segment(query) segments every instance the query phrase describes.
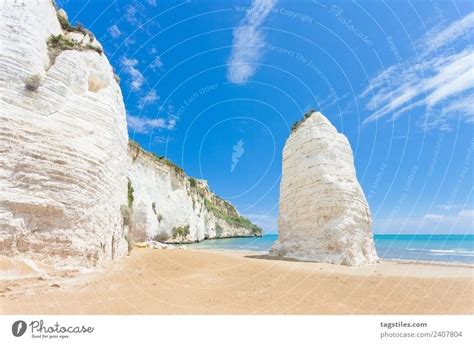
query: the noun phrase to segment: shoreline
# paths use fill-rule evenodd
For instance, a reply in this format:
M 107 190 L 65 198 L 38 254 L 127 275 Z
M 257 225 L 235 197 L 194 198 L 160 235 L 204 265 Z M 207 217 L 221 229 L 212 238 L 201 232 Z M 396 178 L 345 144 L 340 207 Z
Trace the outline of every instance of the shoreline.
M 254 251 L 220 250 L 164 249 L 136 248 L 126 259 L 111 262 L 96 270 L 82 273 L 77 269 L 68 271 L 51 269 L 47 271 L 40 263 L 36 272 L 18 259 L 0 257 L 2 270 L 6 273 L 24 274 L 24 278 L 2 279 L 0 294 L 0 314 L 474 314 L 474 271 L 473 267 L 386 261 L 362 267 L 353 267 L 320 263 L 295 261 L 259 254 Z
M 386 262 L 391 262 L 403 264 L 414 264 L 427 265 L 463 267 L 474 268 L 474 263 L 455 262 L 443 261 L 436 261 L 414 260 L 409 259 L 389 258 L 387 259 L 379 258 L 379 263 Z M 206 248 L 199 249 L 185 247 L 184 249 L 192 251 L 217 252 L 236 252 L 234 253 L 244 252 L 248 254 L 252 254 L 269 255 L 269 251 L 264 251 L 233 249 Z M 287 260 L 303 262 L 308 262 L 324 264 L 333 265 L 333 264 L 318 262 L 295 260 L 297 259 L 289 259 L 284 257 L 280 257 L 280 260 Z M 275 259 L 279 258 L 275 255 Z M 358 268 L 357 266 L 352 268 Z M 376 265 L 375 263 L 371 265 Z

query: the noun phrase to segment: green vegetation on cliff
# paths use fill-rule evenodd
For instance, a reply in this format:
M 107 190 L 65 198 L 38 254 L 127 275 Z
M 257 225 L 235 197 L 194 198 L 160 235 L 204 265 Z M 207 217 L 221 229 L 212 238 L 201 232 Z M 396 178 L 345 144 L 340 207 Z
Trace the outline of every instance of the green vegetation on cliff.
M 154 161 L 167 166 L 177 174 L 189 183 L 188 193 L 196 195 L 193 198 L 193 203 L 200 199 L 209 213 L 213 214 L 217 219 L 224 220 L 226 223 L 235 228 L 244 228 L 248 230 L 249 234 L 257 236 L 262 234 L 262 229 L 258 226 L 254 224 L 248 219 L 240 215 L 232 204 L 212 193 L 206 185 L 199 181 L 191 177 L 187 178 L 182 168 L 178 166 L 171 161 L 161 156 L 156 155 L 143 149 L 137 142 L 130 140 L 129 147 L 133 162 L 142 155 L 147 157 Z M 186 236 L 186 225 L 173 229 L 172 238 Z M 220 236 L 223 230 L 219 224 L 218 227 Z M 189 231 L 189 226 L 187 228 Z
M 302 118 L 294 123 L 291 128 L 292 133 L 293 132 L 297 130 L 301 124 L 303 124 L 306 119 L 310 117 L 313 112 L 316 112 L 316 110 L 312 108 L 311 108 L 307 111 L 306 111 L 303 117 L 304 118 Z
M 172 238 L 175 239 L 179 237 L 184 239 L 188 235 L 190 234 L 190 226 L 188 225 L 183 225 L 185 226 L 181 226 L 173 228 L 172 233 Z
M 206 197 L 204 199 L 204 203 L 207 210 L 213 214 L 218 218 L 223 220 L 230 225 L 234 227 L 242 227 L 247 229 L 254 235 L 262 235 L 262 229 L 258 226 L 254 224 L 248 219 L 238 214 L 234 206 L 228 202 L 214 195 L 215 196 L 210 198 Z
M 149 152 L 145 150 L 136 142 L 132 140 L 129 140 L 129 146 L 132 151 L 133 157 L 132 157 L 134 162 L 138 157 L 138 156 L 142 154 L 160 163 L 162 163 L 168 166 L 172 169 L 179 175 L 184 177 L 185 175 L 184 170 L 170 160 L 162 156 L 158 156 L 155 154 L 151 152 Z

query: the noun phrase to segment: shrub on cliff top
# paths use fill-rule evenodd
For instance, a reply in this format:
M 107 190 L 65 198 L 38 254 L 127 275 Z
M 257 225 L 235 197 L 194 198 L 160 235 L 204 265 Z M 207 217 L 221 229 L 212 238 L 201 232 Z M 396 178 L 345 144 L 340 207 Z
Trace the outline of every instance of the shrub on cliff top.
M 89 35 L 91 41 L 93 40 L 94 36 L 91 32 L 84 27 L 81 23 L 77 22 L 76 26 L 72 25 L 69 21 L 65 12 L 61 9 L 57 9 L 56 14 L 57 14 L 57 18 L 63 31 L 70 32 L 77 32 L 81 33 L 85 35 Z
M 86 51 L 89 50 L 94 51 L 100 54 L 103 53 L 102 49 L 91 44 L 82 45 L 81 43 L 74 40 L 69 39 L 65 36 L 60 34 L 58 35 L 51 35 L 47 42 L 48 49 L 50 61 L 50 65 L 53 65 L 57 56 L 63 51 L 68 50 Z
M 135 153 L 132 159 L 134 162 L 138 157 L 139 156 L 141 152 L 142 153 L 150 158 L 166 165 L 173 169 L 176 173 L 177 174 L 183 177 L 185 176 L 184 170 L 180 167 L 168 159 L 163 156 L 159 156 L 152 152 L 149 152 L 144 149 L 136 142 L 132 140 L 129 140 L 129 147 L 134 150 L 135 150 Z
M 74 31 L 74 26 L 70 24 L 69 20 L 58 11 L 57 12 L 57 18 L 60 24 L 61 28 L 65 31 Z
M 311 108 L 307 111 L 306 111 L 303 117 L 304 118 L 302 118 L 294 123 L 291 128 L 292 133 L 293 132 L 296 131 L 301 124 L 304 123 L 305 120 L 310 117 L 313 112 L 315 112 L 317 111 L 313 108 Z

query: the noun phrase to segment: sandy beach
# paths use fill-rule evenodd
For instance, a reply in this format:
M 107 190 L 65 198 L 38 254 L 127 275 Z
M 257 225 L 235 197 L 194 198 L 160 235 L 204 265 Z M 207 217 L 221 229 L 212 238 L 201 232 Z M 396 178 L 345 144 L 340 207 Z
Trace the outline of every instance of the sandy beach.
M 316 263 L 281 260 L 253 252 L 232 251 L 161 250 L 135 248 L 129 257 L 88 273 L 80 273 L 76 270 L 62 271 L 51 270 L 39 264 L 33 268 L 17 259 L 1 258 L 0 314 L 6 314 L 474 314 L 474 267 L 411 263 L 385 262 L 361 268 L 355 268 Z

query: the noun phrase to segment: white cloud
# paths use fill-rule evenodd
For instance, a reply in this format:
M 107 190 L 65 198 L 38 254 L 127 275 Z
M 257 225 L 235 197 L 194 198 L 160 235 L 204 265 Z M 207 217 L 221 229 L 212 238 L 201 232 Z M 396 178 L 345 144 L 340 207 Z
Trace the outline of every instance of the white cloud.
M 466 16 L 459 20 L 453 23 L 446 28 L 440 32 L 436 28 L 427 34 L 428 39 L 424 39 L 421 43 L 425 45 L 426 52 L 429 53 L 444 46 L 449 43 L 453 43 L 461 37 L 468 36 L 469 32 L 474 28 L 474 11 Z
M 424 220 L 433 221 L 438 221 L 444 219 L 445 216 L 444 215 L 436 214 L 425 214 L 423 218 Z
M 134 25 L 138 24 L 138 19 L 139 9 L 138 7 L 133 5 L 130 5 L 125 8 L 125 12 L 124 17 L 129 24 Z
M 114 38 L 118 38 L 122 34 L 119 28 L 119 27 L 115 24 L 107 28 L 108 33 Z
M 155 0 L 147 0 L 147 3 L 152 6 L 157 6 L 157 1 Z
M 159 98 L 159 97 L 154 89 L 150 91 L 144 96 L 145 97 L 140 98 L 138 105 L 139 108 L 142 109 L 146 106 L 155 103 Z
M 463 234 L 468 233 L 472 234 L 474 230 L 474 209 L 467 209 L 451 214 L 428 213 L 420 217 L 400 218 L 374 219 L 374 231 L 379 234 L 388 233 L 407 233 L 430 234 L 442 234 L 440 233 Z M 451 205 L 447 205 L 448 208 L 452 209 Z
M 133 91 L 137 91 L 141 89 L 142 85 L 145 83 L 145 79 L 141 72 L 137 69 L 138 61 L 137 59 L 131 59 L 124 57 L 123 56 L 120 62 L 125 73 L 129 75 L 130 81 L 130 86 Z
M 233 147 L 232 155 L 231 160 L 231 173 L 232 173 L 239 162 L 240 158 L 241 158 L 245 151 L 244 146 L 245 142 L 241 139 L 236 142 L 236 143 Z
M 450 130 L 449 120 L 453 118 L 460 118 L 467 122 L 473 122 L 472 100 L 474 96 L 474 50 L 471 44 L 465 44 L 463 49 L 454 50 L 453 46 L 443 52 L 435 50 L 455 41 L 458 43 L 466 38 L 465 32 L 474 29 L 474 12 L 443 29 L 432 38 L 433 33 L 427 34 L 421 41 L 419 49 L 421 49 L 420 60 L 411 59 L 403 61 L 389 67 L 370 80 L 369 85 L 359 97 L 367 100 L 366 108 L 373 113 L 363 122 L 366 124 L 389 115 L 394 119 L 416 108 L 424 107 L 426 115 L 422 122 L 426 129 L 433 129 Z
M 167 116 L 167 129 L 170 130 L 174 130 L 179 119 L 179 118 L 175 113 L 173 105 L 169 104 L 168 105 L 167 107 L 163 106 L 160 107 L 160 112 L 166 112 Z
M 265 41 L 263 33 L 259 27 L 276 4 L 276 0 L 253 0 L 252 6 L 247 11 L 245 16 L 241 21 L 238 27 L 233 30 L 233 45 L 231 54 L 228 60 L 228 64 L 227 77 L 230 82 L 239 84 L 243 84 L 249 80 L 254 74 L 256 69 L 256 65 L 261 57 L 265 45 Z
M 464 207 L 464 204 L 440 204 L 436 207 L 444 211 L 450 211 L 454 209 L 459 209 Z
M 144 22 L 147 22 L 147 26 L 155 22 L 150 19 L 149 12 L 148 14 L 149 8 L 143 4 L 146 2 L 140 1 L 135 1 L 132 3 L 125 7 L 123 17 L 130 25 L 143 29 Z
M 158 113 L 154 119 L 144 116 L 137 116 L 127 113 L 127 124 L 129 129 L 133 132 L 140 134 L 150 134 L 154 131 L 171 130 L 175 130 L 179 117 L 175 114 L 173 105 L 169 104 L 167 106 L 161 105 L 158 109 Z M 156 96 L 156 94 L 153 90 L 148 93 L 148 95 L 153 94 Z
M 474 209 L 470 209 L 466 210 L 463 210 L 458 213 L 458 216 L 462 218 L 465 218 L 474 219 Z
M 150 65 L 151 70 L 162 69 L 163 65 L 163 64 L 159 56 L 156 56 L 153 61 Z
M 136 133 L 143 134 L 150 134 L 154 130 L 163 129 L 167 127 L 167 122 L 165 119 L 161 118 L 152 119 L 144 117 L 127 114 L 127 124 L 130 130 Z

